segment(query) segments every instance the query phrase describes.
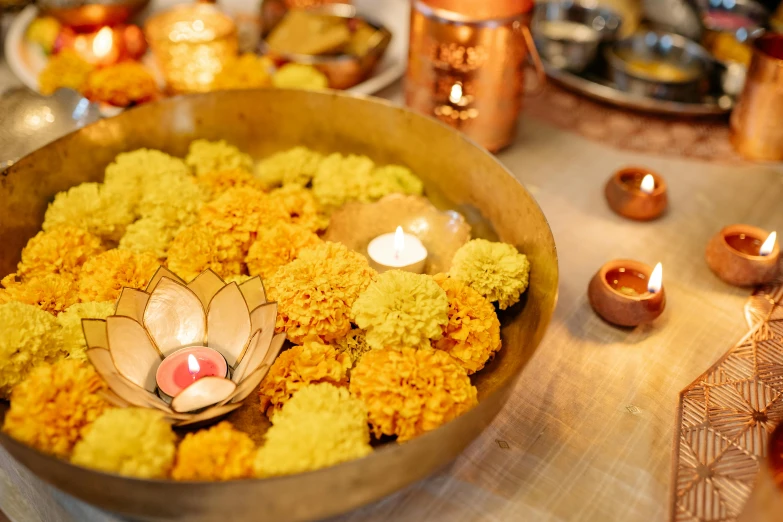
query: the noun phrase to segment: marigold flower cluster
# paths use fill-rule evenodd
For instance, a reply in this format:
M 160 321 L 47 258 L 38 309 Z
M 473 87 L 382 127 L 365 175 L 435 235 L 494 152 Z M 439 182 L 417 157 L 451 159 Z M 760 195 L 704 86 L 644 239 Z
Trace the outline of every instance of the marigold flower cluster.
M 49 58 L 46 65 L 39 75 L 38 82 L 40 92 L 45 95 L 50 95 L 60 88 L 69 88 L 81 92 L 90 74 L 95 70 L 95 66 L 86 61 L 73 50 L 66 49 Z
M 183 481 L 221 481 L 246 478 L 253 476 L 253 466 L 256 450 L 255 445 L 251 438 L 246 434 L 233 428 L 229 422 L 224 421 L 210 428 L 187 434 L 177 448 L 176 459 L 171 475 L 173 479 Z
M 228 234 L 216 232 L 206 225 L 197 224 L 180 231 L 169 246 L 167 263 L 167 267 L 186 281 L 190 281 L 206 269 L 210 269 L 224 279 L 240 274 L 245 254 L 241 244 Z
M 264 87 L 271 85 L 271 76 L 270 71 L 273 67 L 272 61 L 267 57 L 261 57 L 253 53 L 245 53 L 224 64 L 220 73 L 215 77 L 214 86 L 215 90 L 246 89 Z
M 297 259 L 279 269 L 266 281 L 269 299 L 278 303 L 276 331 L 286 333 L 291 342 L 300 343 L 309 338 L 318 338 L 324 342 L 330 342 L 346 335 L 351 329 L 351 307 L 360 294 L 367 288 L 376 274 L 363 255 L 349 250 L 342 244 L 326 242 L 320 245 L 300 251 Z
M 500 323 L 493 305 L 480 294 L 461 281 L 449 278 L 442 274 L 435 276 L 435 280 L 446 292 L 449 304 L 448 313 L 448 322 L 443 329 L 443 338 L 432 342 L 433 347 L 447 352 L 471 374 L 481 370 L 489 359 L 501 348 Z
M 301 250 L 319 245 L 322 241 L 318 236 L 306 228 L 292 223 L 277 222 L 259 230 L 255 241 L 250 248 L 245 261 L 247 265 L 248 271 L 251 276 L 259 275 L 264 279 L 271 277 L 278 269 L 296 259 Z
M 115 302 L 87 302 L 74 304 L 57 316 L 57 322 L 60 327 L 55 334 L 62 349 L 69 358 L 87 362 L 86 352 L 87 348 L 82 327 L 82 319 L 104 319 L 115 312 Z
M 464 282 L 492 302 L 497 302 L 500 309 L 506 309 L 519 301 L 521 295 L 528 287 L 530 265 L 526 256 L 518 252 L 513 245 L 480 239 L 474 239 L 466 243 L 455 253 L 449 275 L 454 278 Z
M 174 464 L 176 436 L 171 427 L 165 420 L 162 413 L 153 409 L 131 408 L 108 409 L 94 421 L 74 448 L 71 461 L 75 464 L 117 474 L 146 479 L 166 478 Z
M 15 282 L 12 275 L 3 279 L 2 283 L 5 288 L 0 290 L 0 303 L 15 301 L 36 306 L 47 312 L 57 315 L 79 300 L 76 282 L 69 276 L 57 274 L 47 274 L 47 275 L 27 279 L 23 282 Z
M 304 227 L 314 232 L 324 230 L 328 227 L 329 220 L 322 212 L 322 208 L 311 191 L 295 185 L 290 185 L 274 190 L 269 193 L 270 200 L 280 203 L 287 213 L 291 222 Z
M 351 366 L 350 358 L 345 353 L 340 353 L 333 347 L 314 341 L 309 341 L 299 346 L 295 346 L 279 355 L 262 381 L 259 388 L 260 404 L 261 410 L 271 417 L 277 414 L 294 393 L 308 385 L 325 382 L 340 386 L 345 386 L 349 383 L 347 373 Z
M 375 436 L 394 435 L 400 443 L 432 430 L 464 413 L 477 404 L 477 390 L 471 383 L 466 371 L 446 352 L 430 349 L 404 348 L 400 350 L 388 349 L 374 349 L 364 354 L 351 373 L 350 392 L 363 402 L 369 414 L 369 421 Z
M 87 79 L 82 88 L 83 95 L 93 101 L 104 103 L 119 107 L 126 107 L 152 100 L 159 95 L 159 90 L 155 79 L 145 66 L 135 61 L 124 61 L 97 70 L 88 75 Z
M 264 190 L 265 186 L 263 182 L 255 176 L 245 170 L 239 169 L 234 169 L 230 170 L 216 171 L 204 174 L 196 178 L 197 183 L 203 187 L 210 195 L 210 199 L 214 199 L 220 196 L 228 190 L 237 187 L 247 187 L 258 190 Z
M 305 187 L 310 183 L 323 159 L 323 155 L 302 146 L 298 146 L 291 149 L 273 154 L 257 163 L 255 167 L 255 175 L 263 184 L 268 189 L 292 185 Z
M 352 306 L 353 318 L 358 327 L 366 331 L 367 344 L 372 348 L 400 348 L 404 347 L 429 348 L 432 339 L 439 339 L 442 334 L 442 328 L 448 323 L 448 299 L 446 293 L 434 280 L 431 276 L 416 274 L 399 270 L 389 270 L 379 275 L 358 298 Z
M 10 408 L 5 418 L 3 430 L 12 437 L 43 452 L 62 458 L 69 457 L 74 446 L 82 437 L 85 430 L 110 406 L 98 392 L 107 388 L 106 384 L 90 365 L 73 360 L 62 360 L 52 365 L 44 364 L 37 367 L 13 390 Z
M 199 139 L 191 142 L 185 161 L 193 170 L 199 176 L 213 172 L 237 169 L 252 171 L 253 165 L 252 158 L 247 154 L 242 152 L 235 146 L 228 144 L 225 140 L 213 141 Z
M 83 267 L 79 278 L 78 285 L 79 299 L 84 302 L 94 301 L 99 302 L 116 300 L 124 287 L 136 288 L 138 289 L 145 288 L 159 266 L 158 260 L 153 254 L 147 253 L 139 254 L 125 250 L 112 249 L 105 252 L 87 261 Z
M 17 268 L 17 276 L 23 281 L 28 278 L 43 276 L 49 274 L 59 274 L 76 278 L 83 264 L 90 258 L 102 252 L 104 249 L 99 238 L 80 228 L 67 225 L 52 229 L 48 232 L 41 231 L 29 240 L 22 252 L 20 262 Z
M 327 383 L 306 386 L 299 390 L 273 418 L 273 425 L 265 434 L 265 444 L 258 450 L 254 464 L 256 475 L 261 477 L 291 474 L 319 469 L 365 456 L 372 452 L 367 421 L 367 412 L 362 402 L 352 397 L 345 388 L 339 388 Z

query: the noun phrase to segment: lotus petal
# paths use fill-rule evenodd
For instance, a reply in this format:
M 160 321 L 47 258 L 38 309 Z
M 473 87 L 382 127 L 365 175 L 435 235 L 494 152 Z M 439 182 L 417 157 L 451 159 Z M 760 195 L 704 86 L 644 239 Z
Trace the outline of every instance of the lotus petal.
M 241 407 L 243 403 L 234 403 L 210 408 L 196 414 L 187 416 L 187 420 L 178 422 L 174 425 L 177 427 L 191 426 L 198 423 L 215 419 L 223 416 Z
M 225 286 L 225 282 L 216 274 L 208 268 L 187 285 L 197 296 L 201 302 L 205 311 L 213 297 Z
M 156 378 L 155 373 L 161 360 L 160 354 L 153 344 L 143 327 L 131 318 L 119 316 L 109 316 L 106 321 L 109 349 L 115 366 L 120 374 L 135 384 L 151 392 L 156 389 Z
M 234 378 L 235 382 L 240 382 L 255 371 L 260 365 L 265 363 L 271 366 L 282 348 L 285 338 L 285 334 L 274 335 L 274 330 L 271 328 L 261 331 L 256 344 L 249 347 L 248 352 L 234 373 Z
M 254 391 L 269 371 L 269 365 L 263 364 L 239 383 L 235 391 L 223 402 L 229 402 L 234 403 L 242 401 Z
M 152 277 L 145 290 L 147 293 L 151 294 L 158 285 L 163 278 L 168 278 L 178 282 L 183 285 L 187 284 L 175 274 L 166 268 L 161 266 Z
M 167 277 L 163 277 L 151 294 L 144 313 L 144 325 L 162 354 L 166 356 L 183 346 L 204 344 L 206 335 L 206 319 L 201 302 L 194 292 L 185 286 Z
M 222 288 L 214 297 L 209 305 L 207 316 L 207 346 L 221 353 L 226 359 L 229 366 L 234 367 L 242 355 L 251 333 L 251 320 L 245 300 L 236 283 L 230 283 Z
M 236 390 L 236 385 L 233 381 L 223 378 L 210 376 L 199 379 L 179 393 L 172 401 L 171 406 L 175 412 L 188 412 L 200 409 L 221 402 L 232 394 Z
M 261 335 L 261 331 L 257 330 L 251 337 L 242 355 L 241 360 L 232 373 L 232 379 L 235 383 L 239 384 L 248 365 L 251 355 L 256 351 Z
M 149 294 L 143 291 L 131 288 L 125 287 L 122 291 L 116 306 L 115 315 L 129 317 L 140 323 L 143 323 L 143 314 L 150 296 Z
M 114 365 L 111 354 L 108 350 L 101 348 L 94 348 L 86 351 L 87 356 L 97 371 L 106 382 L 113 392 L 123 400 L 136 406 L 152 408 L 158 409 L 164 411 L 169 411 L 168 407 L 161 399 L 130 382 L 119 373 Z
M 277 302 L 272 302 L 261 305 L 252 310 L 250 314 L 251 326 L 251 331 L 255 331 L 260 329 L 263 330 L 270 328 L 274 329 L 277 315 Z
M 267 302 L 263 283 L 260 277 L 256 276 L 240 284 L 239 288 L 243 295 L 247 303 L 248 309 L 252 310 Z
M 101 348 L 108 349 L 108 340 L 106 330 L 106 321 L 102 319 L 82 319 L 82 327 L 86 343 L 89 348 Z

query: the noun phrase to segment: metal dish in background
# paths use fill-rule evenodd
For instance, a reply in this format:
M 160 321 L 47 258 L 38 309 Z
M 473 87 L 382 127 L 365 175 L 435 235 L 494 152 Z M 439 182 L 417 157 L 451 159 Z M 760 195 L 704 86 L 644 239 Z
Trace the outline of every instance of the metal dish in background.
M 711 55 L 697 43 L 677 34 L 654 31 L 642 31 L 616 43 L 606 49 L 605 56 L 608 63 L 609 77 L 619 90 L 651 98 L 682 102 L 694 102 L 700 100 L 709 89 L 709 78 L 715 63 Z
M 328 4 L 308 9 L 308 11 L 349 19 L 358 17 L 376 29 L 373 41 L 364 55 L 356 56 L 347 54 L 331 55 L 309 55 L 277 52 L 262 40 L 259 49 L 261 53 L 281 61 L 311 65 L 326 75 L 329 81 L 329 87 L 335 89 L 347 89 L 358 84 L 371 75 L 375 67 L 382 57 L 390 43 L 392 36 L 391 32 L 381 25 L 358 14 L 355 6 L 348 4 Z M 276 22 L 266 19 L 262 21 L 262 26 L 265 33 L 269 33 L 282 18 L 275 18 Z
M 607 8 L 583 5 L 569 0 L 553 0 L 536 4 L 531 23 L 531 29 L 537 49 L 542 57 L 553 66 L 577 72 L 581 72 L 593 62 L 597 54 L 601 42 L 614 39 L 620 30 L 622 19 L 617 13 Z
M 132 16 L 146 7 L 150 0 L 37 0 L 37 4 L 43 13 L 54 17 L 65 25 L 80 29 L 96 28 L 105 25 L 117 25 L 125 22 Z

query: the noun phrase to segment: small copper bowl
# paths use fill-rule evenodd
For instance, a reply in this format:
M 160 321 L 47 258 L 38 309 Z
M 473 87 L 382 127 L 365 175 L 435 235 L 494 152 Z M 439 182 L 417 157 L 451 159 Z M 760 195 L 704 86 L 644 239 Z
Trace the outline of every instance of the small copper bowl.
M 777 276 L 779 269 L 780 250 L 777 241 L 769 255 L 764 256 L 752 253 L 752 247 L 743 248 L 738 241 L 750 245 L 755 244 L 755 250 L 769 237 L 768 231 L 749 225 L 739 224 L 725 227 L 711 239 L 707 246 L 705 255 L 707 263 L 713 272 L 726 283 L 737 286 L 753 286 L 769 282 Z
M 632 260 L 618 259 L 606 263 L 593 277 L 588 288 L 588 296 L 591 306 L 602 318 L 611 323 L 619 326 L 632 327 L 651 322 L 661 315 L 665 307 L 666 301 L 665 291 L 663 285 L 654 293 L 647 291 L 647 283 L 653 271 L 651 267 L 643 263 Z
M 667 185 L 663 177 L 652 171 L 641 167 L 626 167 L 616 172 L 608 181 L 605 188 L 605 195 L 610 208 L 618 214 L 626 218 L 643 221 L 656 219 L 668 208 Z M 652 176 L 655 183 L 651 193 L 643 191 L 640 187 L 643 179 L 648 174 Z
M 356 8 L 352 5 L 346 4 L 327 4 L 316 7 L 309 8 L 308 11 L 335 16 L 347 19 L 360 18 L 376 29 L 374 40 L 367 51 L 363 56 L 356 56 L 347 54 L 327 55 L 309 55 L 277 52 L 268 45 L 265 40 L 261 41 L 259 48 L 260 52 L 281 63 L 299 63 L 313 66 L 327 76 L 330 88 L 337 89 L 347 89 L 360 83 L 369 77 L 386 50 L 391 40 L 392 34 L 388 29 L 364 17 L 358 17 Z M 282 18 L 279 8 L 273 15 L 264 15 L 263 28 L 265 34 L 269 33 Z M 268 7 L 266 13 L 270 12 L 272 8 Z M 284 10 L 284 5 L 279 7 Z

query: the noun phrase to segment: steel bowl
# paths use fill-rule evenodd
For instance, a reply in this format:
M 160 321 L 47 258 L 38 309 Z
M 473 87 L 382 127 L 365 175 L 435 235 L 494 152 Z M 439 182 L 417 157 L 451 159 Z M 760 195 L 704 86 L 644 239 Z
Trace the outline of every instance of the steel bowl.
M 125 22 L 132 16 L 146 7 L 150 0 L 37 0 L 37 4 L 44 14 L 52 16 L 65 25 L 84 30 L 91 29 L 106 25 L 117 25 Z
M 710 77 L 714 72 L 716 64 L 711 56 L 705 49 L 695 42 L 677 34 L 654 31 L 642 31 L 615 43 L 605 51 L 610 78 L 619 90 L 657 99 L 685 102 L 694 102 L 700 99 L 710 88 Z M 658 63 L 673 67 L 682 72 L 683 77 L 665 79 L 640 71 L 634 63 Z
M 224 139 L 258 158 L 300 144 L 322 151 L 365 154 L 380 163 L 394 162 L 408 166 L 423 178 L 426 194 L 438 208 L 461 211 L 471 225 L 475 235 L 507 241 L 526 254 L 532 266 L 530 285 L 521 302 L 500 314 L 503 346 L 492 362 L 471 378 L 478 390 L 479 404 L 472 410 L 437 429 L 402 444 L 386 443 L 364 458 L 312 472 L 276 478 L 239 480 L 227 482 L 184 482 L 134 479 L 85 468 L 43 454 L 0 433 L 0 442 L 12 456 L 42 479 L 71 495 L 103 509 L 137 520 L 184 520 L 195 522 L 260 520 L 297 521 L 326 518 L 376 500 L 437 471 L 454 459 L 492 420 L 505 403 L 551 321 L 558 290 L 558 267 L 554 239 L 543 213 L 529 193 L 498 160 L 457 131 L 433 119 L 377 99 L 355 97 L 335 91 L 315 92 L 279 89 L 263 89 L 180 96 L 146 104 L 78 130 L 19 160 L 4 173 L 0 189 L 0 276 L 14 271 L 25 243 L 39 231 L 48 204 L 56 193 L 83 182 L 102 180 L 105 167 L 120 153 L 142 147 L 155 148 L 183 157 L 192 139 Z M 260 418 L 257 401 L 232 413 L 227 420 L 237 422 L 237 416 Z
M 552 66 L 580 73 L 593 62 L 597 55 L 601 42 L 614 39 L 620 30 L 622 19 L 618 14 L 608 8 L 583 5 L 571 0 L 555 0 L 536 4 L 531 23 L 531 29 L 537 49 L 542 57 Z M 576 31 L 560 31 L 556 34 L 553 30 L 556 24 L 565 22 L 579 25 L 577 31 L 584 32 L 584 38 L 579 38 Z
M 377 64 L 383 56 L 392 38 L 391 32 L 383 26 L 368 19 L 364 16 L 359 16 L 356 7 L 351 4 L 324 4 L 307 10 L 348 19 L 359 17 L 376 29 L 375 38 L 366 54 L 360 57 L 347 54 L 317 56 L 309 55 L 277 52 L 268 45 L 265 40 L 260 41 L 259 51 L 280 62 L 290 62 L 311 65 L 327 76 L 330 88 L 337 89 L 347 89 L 360 83 L 369 77 Z M 279 14 L 286 11 L 275 11 L 275 16 L 267 14 L 273 10 L 267 5 L 263 23 L 265 35 L 269 33 L 282 18 Z M 278 4 L 282 10 L 282 2 L 265 0 L 264 4 Z

